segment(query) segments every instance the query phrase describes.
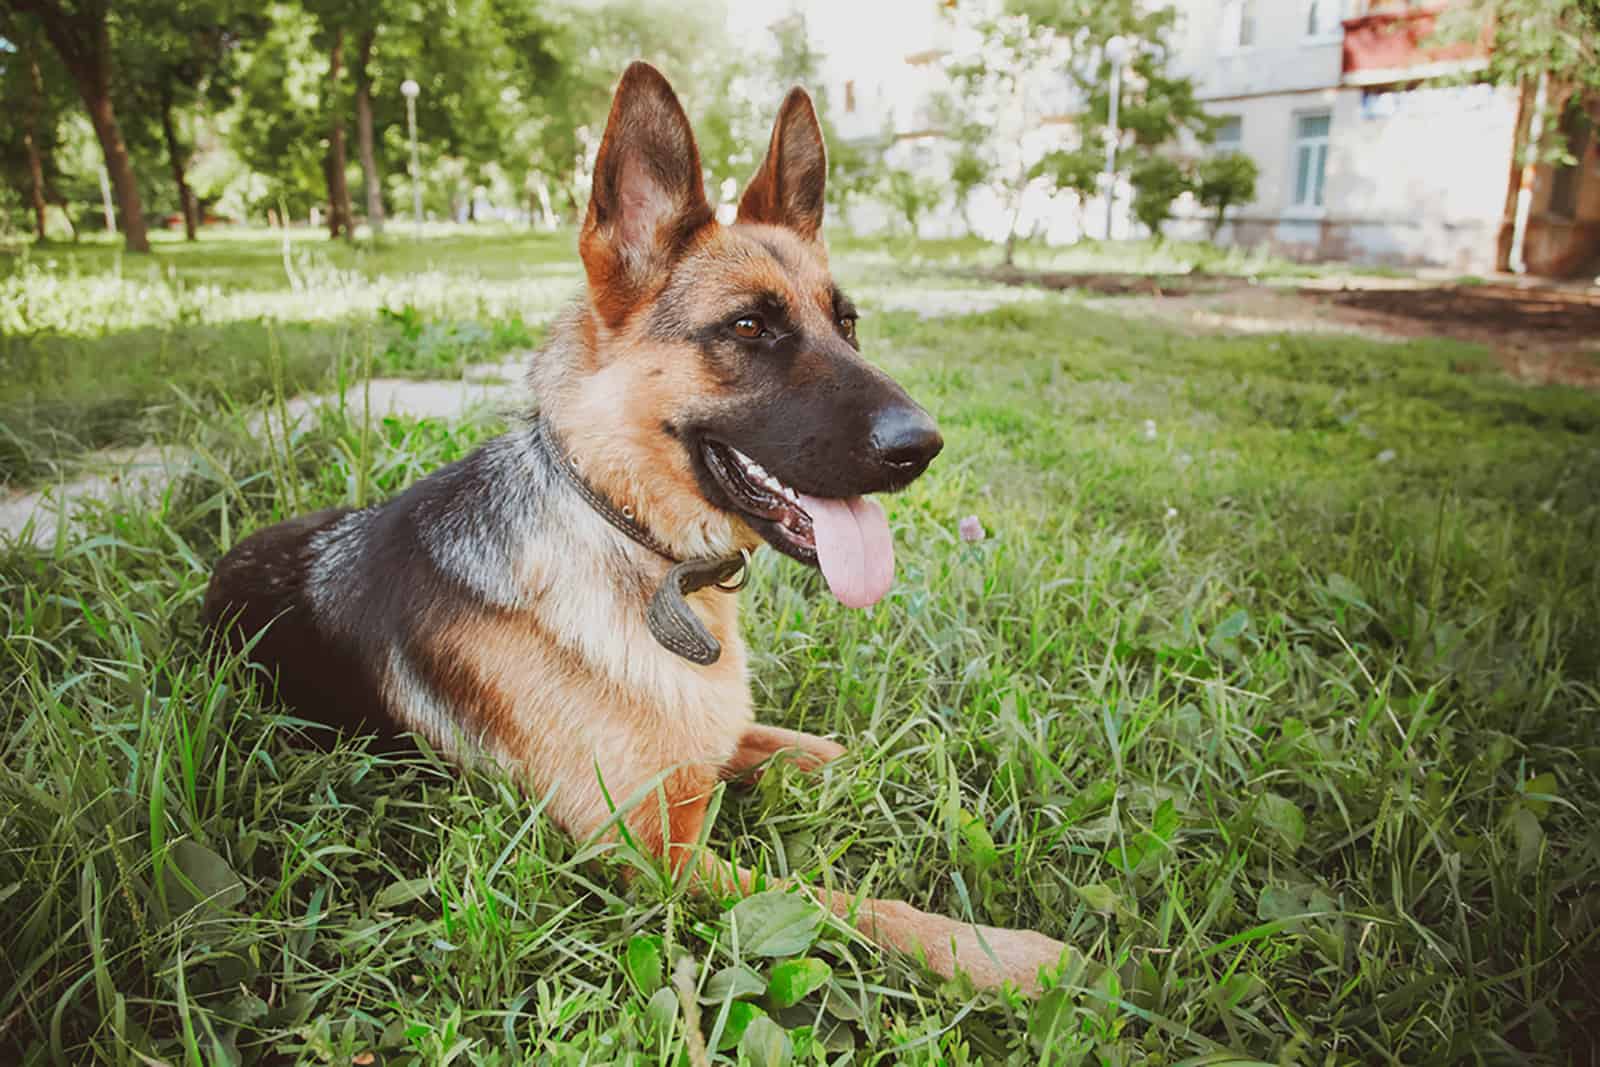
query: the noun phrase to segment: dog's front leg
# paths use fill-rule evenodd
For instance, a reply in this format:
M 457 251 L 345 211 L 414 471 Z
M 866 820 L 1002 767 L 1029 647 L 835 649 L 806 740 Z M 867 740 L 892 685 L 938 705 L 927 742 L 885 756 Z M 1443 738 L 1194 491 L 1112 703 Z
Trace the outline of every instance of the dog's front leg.
M 836 742 L 807 733 L 752 723 L 741 737 L 737 749 L 721 770 L 723 779 L 743 778 L 777 755 L 791 755 L 799 768 L 804 771 L 813 771 L 845 754 L 847 750 Z
M 978 989 L 994 990 L 1008 984 L 1029 995 L 1039 994 L 1041 972 L 1060 964 L 1068 946 L 1035 931 L 976 925 L 925 912 L 903 901 L 867 898 L 859 900 L 851 894 L 808 885 L 804 890 L 840 919 L 850 923 L 873 943 L 918 959 L 944 979 L 964 972 Z M 696 889 L 721 895 L 748 895 L 757 884 L 756 873 L 702 854 L 693 884 Z M 768 879 L 766 888 L 784 888 L 794 883 L 787 879 Z
M 857 898 L 850 894 L 816 887 L 804 888 L 830 911 L 854 926 L 876 944 L 923 960 L 929 968 L 946 979 L 965 972 L 979 989 L 996 989 L 1007 983 L 1028 994 L 1038 993 L 1040 970 L 1058 965 L 1067 946 L 1038 932 L 975 925 L 924 912 L 902 901 Z M 694 864 L 689 883 L 694 891 L 722 896 L 750 894 L 758 884 L 756 873 L 719 859 L 698 846 L 716 776 L 709 769 L 675 771 L 664 784 L 668 824 L 662 824 L 660 803 L 644 802 L 626 818 L 635 839 L 655 855 L 668 855 L 673 873 L 681 873 L 686 862 Z M 781 888 L 793 883 L 784 879 L 768 879 L 767 888 Z

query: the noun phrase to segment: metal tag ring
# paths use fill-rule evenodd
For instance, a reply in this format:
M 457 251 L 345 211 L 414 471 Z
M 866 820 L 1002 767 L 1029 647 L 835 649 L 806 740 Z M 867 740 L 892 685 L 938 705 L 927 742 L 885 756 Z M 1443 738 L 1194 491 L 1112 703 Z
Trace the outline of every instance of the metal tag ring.
M 738 572 L 737 582 L 730 584 L 726 581 L 714 583 L 716 588 L 725 592 L 733 593 L 742 590 L 748 582 L 750 573 L 750 563 L 751 555 L 749 549 L 741 548 L 742 563 Z

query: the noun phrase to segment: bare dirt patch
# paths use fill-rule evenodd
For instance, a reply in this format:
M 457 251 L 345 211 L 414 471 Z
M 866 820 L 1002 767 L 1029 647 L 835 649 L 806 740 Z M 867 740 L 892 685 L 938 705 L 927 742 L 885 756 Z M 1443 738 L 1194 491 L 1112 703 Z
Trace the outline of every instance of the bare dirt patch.
M 1405 289 L 1350 289 L 1335 291 L 1302 290 L 1301 297 L 1334 308 L 1339 318 L 1369 325 L 1401 337 L 1442 336 L 1482 344 L 1492 349 L 1506 372 L 1522 380 L 1600 388 L 1600 288 L 1524 287 L 1492 284 L 1486 285 L 1420 287 Z
M 1091 306 L 1132 316 L 1161 319 L 1190 330 L 1224 333 L 1335 333 L 1388 342 L 1437 336 L 1486 346 L 1507 374 L 1523 382 L 1600 388 L 1600 288 L 1553 285 L 1472 284 L 1427 284 L 1408 279 L 1351 277 L 1327 279 L 1297 288 L 1282 284 L 1262 284 L 1237 276 L 1058 273 L 999 269 L 982 273 L 985 278 L 1004 284 L 1086 292 Z
M 1166 296 L 1226 292 L 1248 287 L 1251 283 L 1247 279 L 1235 276 L 1195 273 L 1163 275 L 1120 272 L 1073 272 L 1027 271 L 1012 267 L 1000 267 L 980 272 L 980 276 L 1002 284 L 1037 286 L 1052 290 L 1080 290 L 1108 296 L 1142 295 L 1151 296 Z

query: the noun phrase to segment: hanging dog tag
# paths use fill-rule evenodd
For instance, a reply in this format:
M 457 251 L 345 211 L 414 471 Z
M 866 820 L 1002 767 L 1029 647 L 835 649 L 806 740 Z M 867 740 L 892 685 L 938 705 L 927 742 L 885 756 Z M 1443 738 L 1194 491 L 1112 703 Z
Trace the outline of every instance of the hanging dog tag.
M 721 559 L 692 559 L 678 563 L 670 569 L 652 598 L 647 611 L 647 623 L 653 635 L 662 646 L 693 663 L 704 666 L 715 663 L 721 655 L 721 646 L 687 602 L 687 595 L 709 586 L 726 582 L 747 565 L 746 556 L 740 555 Z

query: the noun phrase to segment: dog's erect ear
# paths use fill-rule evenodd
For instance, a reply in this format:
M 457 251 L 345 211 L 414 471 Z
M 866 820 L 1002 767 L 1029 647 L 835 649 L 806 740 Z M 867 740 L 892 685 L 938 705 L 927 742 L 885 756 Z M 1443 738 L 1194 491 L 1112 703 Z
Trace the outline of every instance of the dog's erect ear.
M 767 154 L 740 200 L 736 221 L 786 226 L 808 240 L 817 238 L 822 226 L 827 165 L 823 135 L 810 97 L 801 87 L 794 87 L 786 96 L 775 124 Z
M 596 162 L 591 199 L 578 244 L 595 304 L 610 325 L 617 325 L 700 229 L 715 217 L 705 197 L 699 154 L 688 119 L 672 88 L 657 69 L 641 61 L 627 67 L 616 90 Z

